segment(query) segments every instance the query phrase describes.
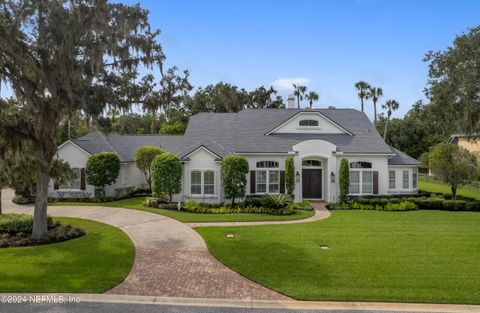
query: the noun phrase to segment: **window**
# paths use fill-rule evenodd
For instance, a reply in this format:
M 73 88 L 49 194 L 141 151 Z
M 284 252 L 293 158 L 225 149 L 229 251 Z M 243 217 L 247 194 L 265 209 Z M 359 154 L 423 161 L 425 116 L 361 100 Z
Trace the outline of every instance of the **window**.
M 214 171 L 210 170 L 203 171 L 197 170 L 191 171 L 191 195 L 215 195 L 215 175 Z
M 319 126 L 319 122 L 316 120 L 302 120 L 299 122 L 299 126 L 318 127 Z
M 389 187 L 390 189 L 394 189 L 396 188 L 396 184 L 395 171 L 389 171 Z
M 191 174 L 191 194 L 194 195 L 200 195 L 202 192 L 201 173 L 201 171 L 192 171 Z
M 302 166 L 307 167 L 321 167 L 321 161 L 317 160 L 303 160 L 302 162 Z
M 407 170 L 403 170 L 403 189 L 408 189 L 409 187 L 409 171 Z
M 273 170 L 269 171 L 269 193 L 279 193 L 280 189 L 280 180 L 279 175 L 280 177 L 280 172 L 277 170 Z
M 349 193 L 352 194 L 356 194 L 360 193 L 360 172 L 358 171 L 350 171 L 349 174 L 350 184 L 349 189 Z
M 266 193 L 267 191 L 267 171 L 265 170 L 257 170 L 256 173 L 256 192 L 259 193 Z
M 74 174 L 74 176 L 72 180 L 68 181 L 63 184 L 59 186 L 59 189 L 71 189 L 80 190 L 81 188 L 81 169 L 79 168 L 72 168 L 72 170 Z
M 355 169 L 368 168 L 372 168 L 372 164 L 370 162 L 366 162 L 360 161 L 362 162 L 351 162 L 350 164 L 350 168 Z
M 207 195 L 212 195 L 215 193 L 214 190 L 214 172 L 212 171 L 205 171 L 204 174 L 204 194 Z
M 373 181 L 372 177 L 373 175 L 372 171 L 363 171 L 362 174 L 362 193 L 367 194 L 373 193 Z
M 412 179 L 413 187 L 414 189 L 418 188 L 418 175 L 416 170 L 414 170 Z
M 277 168 L 279 167 L 279 163 L 275 161 L 260 161 L 256 163 L 256 167 L 259 168 Z

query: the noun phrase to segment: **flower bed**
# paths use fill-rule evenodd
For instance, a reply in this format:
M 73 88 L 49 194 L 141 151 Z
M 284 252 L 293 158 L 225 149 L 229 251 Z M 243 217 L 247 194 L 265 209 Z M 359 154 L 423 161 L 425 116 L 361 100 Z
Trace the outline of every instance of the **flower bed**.
M 181 204 L 180 209 L 176 203 L 162 203 L 162 199 L 156 198 L 147 198 L 145 205 L 148 207 L 172 210 L 179 210 L 192 213 L 217 214 L 240 213 L 253 213 L 275 215 L 290 215 L 294 214 L 296 210 L 312 210 L 309 201 L 304 201 L 297 203 L 292 203 L 291 197 L 282 194 L 276 195 L 247 197 L 244 202 L 238 203 L 233 207 L 228 203 L 220 203 L 216 204 L 208 203 L 202 203 L 191 199 Z
M 25 214 L 2 214 L 0 217 L 0 248 L 28 246 L 48 244 L 53 243 L 60 242 L 80 237 L 86 234 L 83 229 L 70 225 L 63 225 L 59 222 L 53 222 L 52 218 L 48 216 L 48 229 L 47 236 L 38 240 L 30 237 L 33 226 L 33 217 Z

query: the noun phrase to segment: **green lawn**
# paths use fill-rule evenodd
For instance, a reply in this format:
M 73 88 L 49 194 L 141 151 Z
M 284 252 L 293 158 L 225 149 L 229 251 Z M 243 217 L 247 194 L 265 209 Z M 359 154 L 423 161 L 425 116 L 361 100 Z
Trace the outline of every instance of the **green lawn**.
M 386 301 L 443 303 L 480 303 L 480 214 L 471 212 L 424 211 L 400 212 L 351 211 L 333 211 L 330 219 L 302 224 L 230 227 L 204 227 L 195 229 L 205 240 L 211 253 L 219 260 L 237 272 L 261 284 L 297 299 L 311 300 Z M 237 234 L 233 240 L 225 238 L 228 233 Z M 322 244 L 328 245 L 330 250 L 319 249 Z
M 449 185 L 438 182 L 436 182 L 426 181 L 421 178 L 419 178 L 419 189 L 424 190 L 430 192 L 442 193 L 446 193 L 451 194 L 451 190 Z M 471 190 L 466 187 L 461 187 L 457 189 L 457 194 L 478 199 L 480 200 L 480 192 L 474 191 L 476 190 Z
M 38 246 L 0 249 L 0 292 L 77 292 L 100 293 L 105 292 L 124 280 L 130 271 L 134 261 L 135 249 L 129 237 L 119 229 L 105 224 L 83 219 L 59 218 L 63 223 L 69 223 L 82 228 L 87 232 L 86 236 L 60 243 Z
M 192 213 L 180 211 L 162 209 L 150 208 L 144 206 L 144 198 L 142 197 L 102 203 L 72 202 L 53 202 L 48 204 L 51 206 L 101 206 L 116 207 L 140 210 L 159 214 L 173 218 L 181 222 L 187 223 L 204 222 L 237 222 L 260 221 L 275 221 L 288 220 L 303 219 L 314 215 L 314 211 L 306 211 L 298 210 L 295 214 L 282 216 L 263 214 L 236 213 L 222 214 L 210 214 Z

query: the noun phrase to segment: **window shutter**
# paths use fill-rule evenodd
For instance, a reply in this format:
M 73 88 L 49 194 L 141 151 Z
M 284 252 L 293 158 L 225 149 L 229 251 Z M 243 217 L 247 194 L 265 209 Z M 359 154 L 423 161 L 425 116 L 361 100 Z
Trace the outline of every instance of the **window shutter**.
M 255 191 L 256 183 L 256 172 L 254 171 L 250 171 L 250 192 L 251 194 L 255 194 L 256 190 Z
M 280 193 L 285 193 L 285 171 L 280 171 Z
M 53 186 L 54 190 L 58 190 L 59 189 L 59 185 L 57 181 L 54 180 L 54 185 Z
M 373 174 L 373 194 L 378 194 L 378 171 L 374 171 Z
M 83 168 L 81 168 L 80 173 L 80 189 L 82 190 L 86 190 L 85 173 L 85 169 Z

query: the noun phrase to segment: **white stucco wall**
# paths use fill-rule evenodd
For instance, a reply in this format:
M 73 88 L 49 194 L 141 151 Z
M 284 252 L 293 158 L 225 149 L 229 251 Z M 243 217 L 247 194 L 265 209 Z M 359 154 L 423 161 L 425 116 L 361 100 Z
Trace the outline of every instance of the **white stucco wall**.
M 88 158 L 89 158 L 90 154 L 78 146 L 71 142 L 67 142 L 61 146 L 58 150 L 57 155 L 58 158 L 68 162 L 71 168 L 84 168 Z M 57 192 L 54 188 L 54 183 L 52 179 L 49 184 L 49 196 L 53 197 L 57 197 Z M 90 185 L 86 185 L 86 189 L 85 191 L 89 193 L 93 196 L 94 192 L 94 187 Z M 58 190 L 62 191 L 63 189 Z
M 317 112 L 301 112 L 295 116 L 290 120 L 286 123 L 275 130 L 274 133 L 329 133 L 327 134 L 335 133 L 337 134 L 346 132 L 324 117 L 324 116 Z M 319 127 L 303 126 L 299 126 L 299 122 L 304 119 L 315 120 L 319 122 Z
M 175 196 L 175 201 L 183 201 L 189 198 L 192 198 L 198 201 L 205 202 L 218 202 L 223 201 L 223 195 L 220 178 L 220 162 L 216 161 L 217 157 L 206 149 L 201 147 L 187 157 L 191 160 L 184 163 L 184 168 L 182 184 L 182 193 Z M 194 170 L 199 170 L 201 171 L 210 170 L 214 171 L 215 187 L 214 195 L 191 195 L 191 172 Z

